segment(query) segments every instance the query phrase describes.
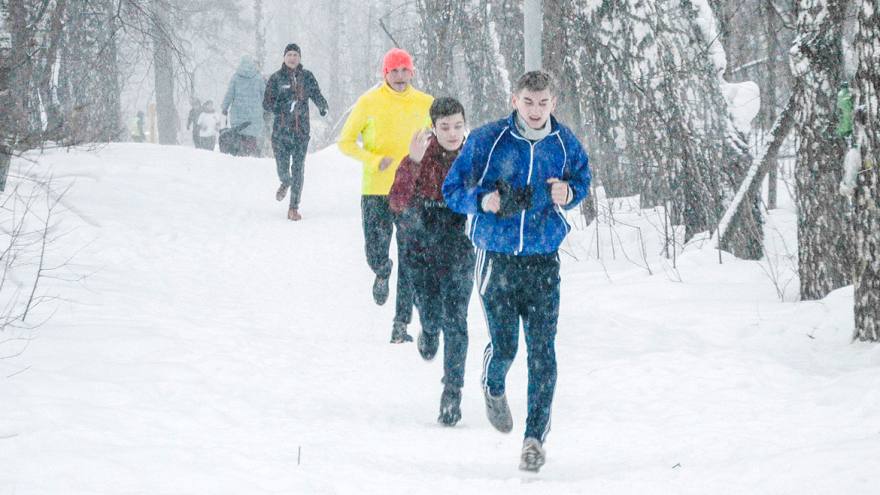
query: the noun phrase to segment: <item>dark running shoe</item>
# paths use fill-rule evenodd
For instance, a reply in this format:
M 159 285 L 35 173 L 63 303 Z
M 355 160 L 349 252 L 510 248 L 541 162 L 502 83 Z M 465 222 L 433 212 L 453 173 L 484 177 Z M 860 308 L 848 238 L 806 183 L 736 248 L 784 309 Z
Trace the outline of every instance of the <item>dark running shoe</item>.
M 275 197 L 277 201 L 281 201 L 286 197 L 289 186 L 285 184 L 281 184 L 277 190 L 276 193 Z
M 374 300 L 377 305 L 384 305 L 388 298 L 389 292 L 389 277 L 381 277 L 377 275 L 374 281 L 373 287 L 372 291 Z
M 540 441 L 534 438 L 529 437 L 524 440 L 519 468 L 520 470 L 534 472 L 538 472 L 541 467 L 545 464 L 546 455 L 544 450 Z
M 490 394 L 487 387 L 483 387 L 486 406 L 487 417 L 492 425 L 499 431 L 503 433 L 509 433 L 512 429 L 512 418 L 508 403 L 505 394 L 495 397 Z
M 460 407 L 461 401 L 461 389 L 457 387 L 446 386 L 441 396 L 440 410 L 438 422 L 445 426 L 451 427 L 456 425 L 461 418 L 461 411 Z
M 391 336 L 390 343 L 399 343 L 412 342 L 413 338 L 408 334 L 406 330 L 407 324 L 400 322 L 394 322 Z
M 384 274 L 384 276 L 377 274 L 374 281 L 372 291 L 374 300 L 377 305 L 384 305 L 388 298 L 389 292 L 389 280 L 393 265 L 392 260 L 388 259 L 385 263 L 384 269 L 380 273 Z
M 418 337 L 417 345 L 419 353 L 424 360 L 429 361 L 433 360 L 438 350 L 439 344 L 439 334 L 429 334 L 423 328 Z

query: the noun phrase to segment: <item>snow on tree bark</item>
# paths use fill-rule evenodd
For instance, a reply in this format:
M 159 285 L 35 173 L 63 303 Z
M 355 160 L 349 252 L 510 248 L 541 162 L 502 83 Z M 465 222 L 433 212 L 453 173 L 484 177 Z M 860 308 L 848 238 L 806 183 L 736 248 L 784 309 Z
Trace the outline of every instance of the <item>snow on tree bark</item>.
M 417 4 L 422 26 L 422 49 L 424 56 L 419 66 L 422 73 L 425 84 L 424 90 L 431 94 L 438 95 L 457 95 L 458 93 L 453 65 L 455 59 L 453 55 L 454 42 L 459 36 L 456 31 L 461 25 L 461 2 L 450 0 L 419 0 Z
M 72 142 L 115 141 L 120 139 L 121 120 L 119 76 L 116 39 L 115 2 L 108 0 L 90 0 L 70 3 L 65 16 L 65 31 L 59 64 L 58 103 L 66 121 L 63 126 L 64 137 Z M 51 88 L 47 87 L 40 91 L 47 95 L 43 100 L 50 110 L 54 107 Z M 54 64 L 50 59 L 46 65 Z M 48 125 L 52 129 L 51 118 Z
M 465 106 L 468 110 L 468 120 L 473 127 L 478 126 L 486 122 L 500 118 L 509 112 L 508 104 L 510 85 L 507 59 L 495 32 L 496 21 L 491 20 L 492 10 L 491 2 L 484 0 L 472 0 L 462 5 L 462 46 L 468 89 L 465 93 Z
M 854 86 L 857 94 L 856 136 L 862 159 L 862 168 L 859 173 L 854 198 L 854 244 L 855 248 L 854 279 L 854 307 L 855 325 L 854 338 L 863 341 L 880 342 L 880 175 L 877 170 L 880 165 L 880 83 L 880 3 L 876 0 L 863 0 L 859 14 L 857 34 L 854 49 L 858 63 Z
M 731 116 L 722 93 L 716 58 L 720 54 L 703 27 L 709 11 L 689 2 L 643 2 L 636 0 L 601 0 L 585 5 L 576 2 L 548 10 L 548 17 L 574 16 L 576 21 L 563 28 L 575 48 L 564 50 L 561 63 L 552 45 L 562 41 L 550 41 L 549 58 L 553 67 L 562 67 L 564 92 L 580 95 L 578 108 L 587 129 L 586 134 L 598 177 L 610 198 L 639 193 L 643 207 L 669 205 L 673 223 L 684 225 L 686 240 L 700 232 L 713 231 L 723 211 L 747 171 L 750 158 L 741 137 L 732 134 Z M 725 240 L 725 247 L 741 257 L 754 258 L 761 256 L 761 219 L 756 195 L 748 197 L 751 210 L 737 218 L 736 234 Z M 566 70 L 572 67 L 583 67 L 580 71 Z
M 849 284 L 852 248 L 849 235 L 846 200 L 837 193 L 842 174 L 840 165 L 845 151 L 844 141 L 835 136 L 836 116 L 836 93 L 842 79 L 843 56 L 842 47 L 843 22 L 848 0 L 799 0 L 798 37 L 792 50 L 792 68 L 801 86 L 796 129 L 800 144 L 796 154 L 796 202 L 798 214 L 798 242 L 800 293 L 802 300 L 822 299 L 831 291 Z

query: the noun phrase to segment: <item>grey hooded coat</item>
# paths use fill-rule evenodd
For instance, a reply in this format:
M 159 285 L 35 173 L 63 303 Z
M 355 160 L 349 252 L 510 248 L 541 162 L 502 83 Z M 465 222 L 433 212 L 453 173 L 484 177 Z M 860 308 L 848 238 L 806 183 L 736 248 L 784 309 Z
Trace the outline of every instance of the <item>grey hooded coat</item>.
M 230 82 L 221 107 L 223 112 L 229 114 L 229 125 L 233 127 L 246 121 L 251 123 L 241 131 L 242 134 L 260 138 L 263 134 L 264 125 L 262 104 L 266 83 L 258 70 L 252 56 L 243 56 L 237 69 Z

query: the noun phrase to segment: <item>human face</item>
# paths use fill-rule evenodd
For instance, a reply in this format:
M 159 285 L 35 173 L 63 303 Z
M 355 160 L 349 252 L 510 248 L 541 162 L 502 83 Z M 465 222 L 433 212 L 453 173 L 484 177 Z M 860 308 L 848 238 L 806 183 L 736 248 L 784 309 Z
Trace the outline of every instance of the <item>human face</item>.
M 404 67 L 398 67 L 386 73 L 385 78 L 386 83 L 394 90 L 398 92 L 402 92 L 406 90 L 414 75 L 412 71 Z
M 291 69 L 295 69 L 300 63 L 301 57 L 300 53 L 294 50 L 290 50 L 284 54 L 284 65 Z
M 439 118 L 435 121 L 433 130 L 438 142 L 440 146 L 447 150 L 452 151 L 458 150 L 461 146 L 463 142 L 465 129 L 465 121 L 464 117 L 460 112 L 452 115 Z
M 524 89 L 513 95 L 512 100 L 512 105 L 519 115 L 527 124 L 531 129 L 542 129 L 546 123 L 556 106 L 556 98 L 548 88 L 540 91 L 533 91 Z

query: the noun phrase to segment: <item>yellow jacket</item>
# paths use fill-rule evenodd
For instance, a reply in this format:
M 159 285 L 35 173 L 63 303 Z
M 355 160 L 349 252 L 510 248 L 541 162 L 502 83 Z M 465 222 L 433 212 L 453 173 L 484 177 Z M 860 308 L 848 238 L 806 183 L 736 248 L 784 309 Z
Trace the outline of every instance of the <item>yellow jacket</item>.
M 429 110 L 434 97 L 408 86 L 404 92 L 396 92 L 384 82 L 380 86 L 365 93 L 359 98 L 343 127 L 337 144 L 341 151 L 363 163 L 362 195 L 388 195 L 401 159 L 409 153 L 409 144 L 413 135 L 417 130 L 430 126 Z M 390 166 L 383 171 L 379 171 L 379 163 L 385 155 L 395 159 Z M 363 146 L 358 146 L 357 139 L 360 134 Z

